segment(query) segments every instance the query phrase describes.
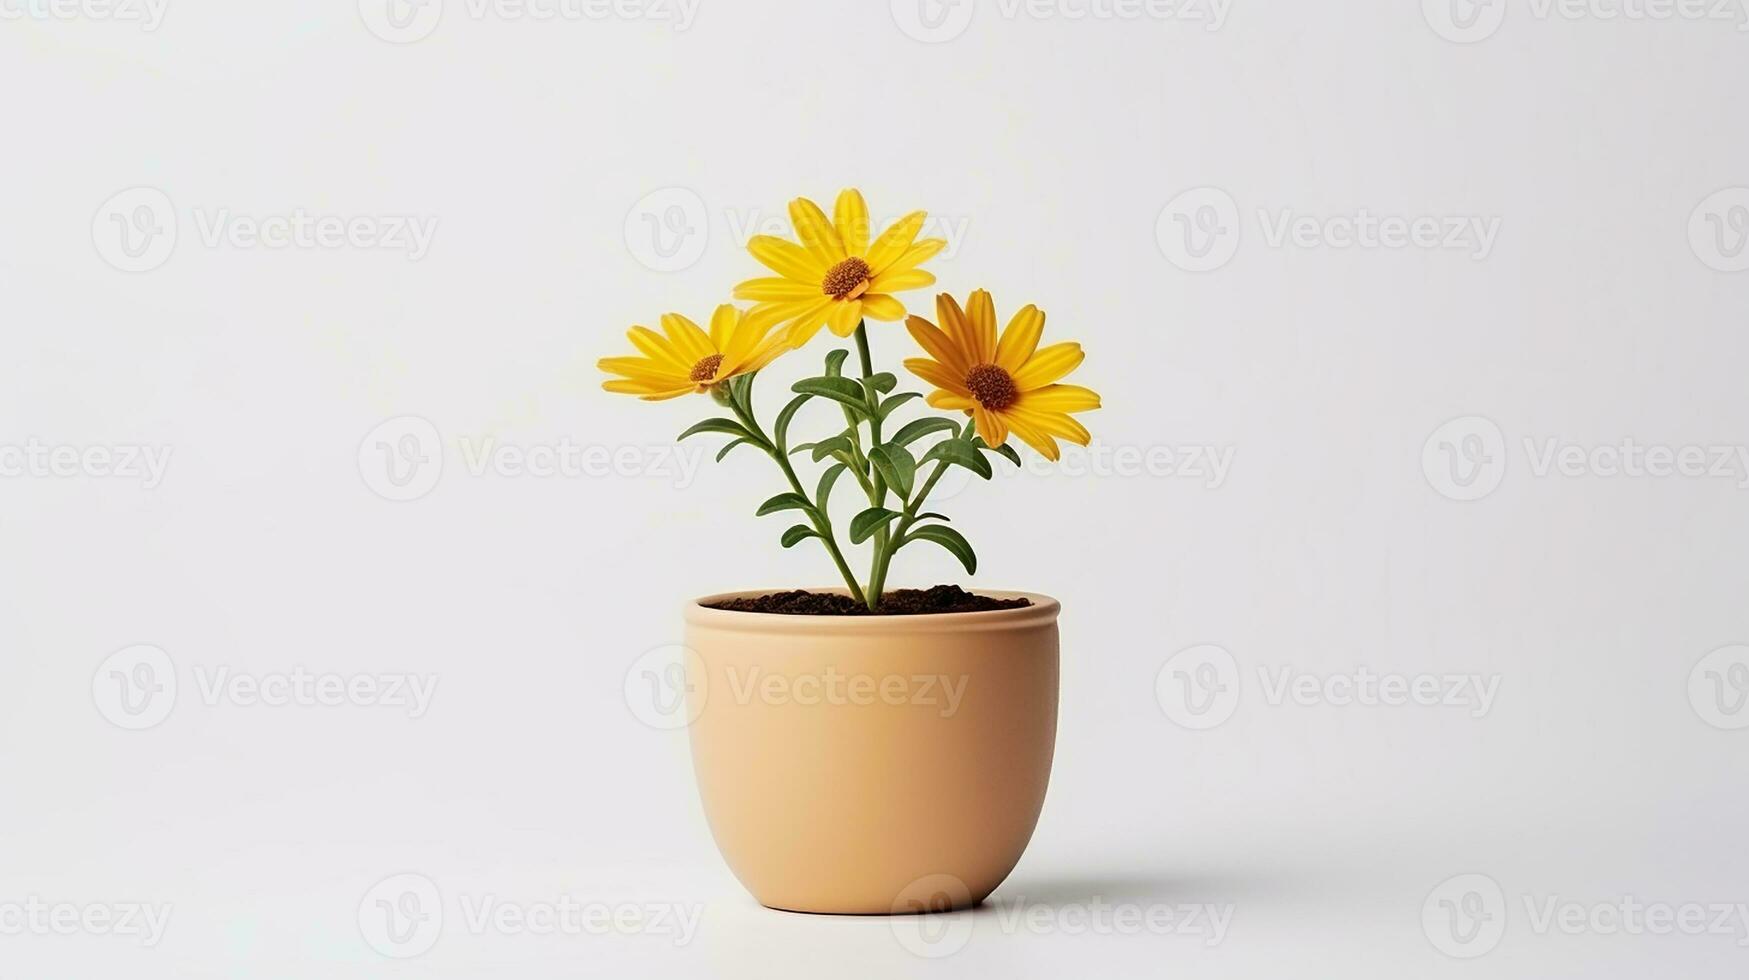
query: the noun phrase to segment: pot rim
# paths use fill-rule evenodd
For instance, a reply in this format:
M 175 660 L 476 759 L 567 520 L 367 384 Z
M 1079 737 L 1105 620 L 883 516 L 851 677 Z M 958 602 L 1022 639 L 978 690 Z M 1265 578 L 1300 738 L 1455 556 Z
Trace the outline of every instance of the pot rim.
M 1023 591 L 978 588 L 972 592 L 996 598 L 1027 598 L 1031 606 L 1007 609 L 902 615 L 803 615 L 736 611 L 709 608 L 704 604 L 738 598 L 754 597 L 795 588 L 791 587 L 731 591 L 704 596 L 687 603 L 684 611 L 687 624 L 723 629 L 756 632 L 848 634 L 891 634 L 895 633 L 985 631 L 1050 625 L 1057 619 L 1061 603 L 1048 595 Z M 848 589 L 841 587 L 806 587 L 809 592 L 848 595 Z

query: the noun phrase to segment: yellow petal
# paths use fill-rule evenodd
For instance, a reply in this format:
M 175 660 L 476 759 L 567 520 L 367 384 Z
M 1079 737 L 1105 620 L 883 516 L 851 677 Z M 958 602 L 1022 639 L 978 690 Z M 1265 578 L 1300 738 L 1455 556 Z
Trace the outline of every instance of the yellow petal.
M 962 410 L 969 411 L 974 408 L 975 402 L 972 398 L 943 390 L 937 389 L 925 396 L 926 403 L 932 407 L 948 410 Z
M 986 444 L 992 447 L 1000 446 L 1006 442 L 1008 431 L 1006 421 L 1000 413 L 990 411 L 981 405 L 974 405 L 973 414 L 978 434 Z
M 785 331 L 775 331 L 759 343 L 742 366 L 743 373 L 761 370 L 777 357 L 792 349 Z
M 923 211 L 915 211 L 901 218 L 881 234 L 870 247 L 866 258 L 873 272 L 877 274 L 884 271 L 909 250 L 923 224 L 927 214 Z
M 1047 434 L 1070 441 L 1083 446 L 1088 445 L 1091 439 L 1089 431 L 1080 423 L 1068 415 L 1059 412 L 1041 411 L 1013 407 L 1008 410 L 1011 418 Z
M 788 342 L 791 346 L 799 348 L 809 340 L 828 322 L 830 311 L 835 301 L 830 297 L 822 297 L 820 301 L 804 306 L 792 307 L 790 313 L 784 318 L 788 323 L 786 331 Z
M 726 355 L 730 349 L 730 342 L 738 326 L 740 318 L 739 310 L 731 304 L 721 304 L 714 310 L 710 321 L 709 336 L 711 342 L 717 351 Z
M 1030 410 L 1056 412 L 1071 412 L 1093 410 L 1101 407 L 1100 395 L 1087 388 L 1075 385 L 1052 384 L 1037 389 L 1023 392 L 1015 406 Z
M 647 401 L 658 401 L 671 399 L 693 393 L 698 390 L 696 386 L 688 386 L 688 387 L 650 393 L 641 395 L 641 399 Z
M 887 265 L 881 268 L 879 272 L 894 273 L 908 271 L 940 252 L 947 244 L 945 239 L 932 238 L 917 241 Z
M 616 379 L 605 381 L 602 388 L 610 392 L 640 395 L 648 400 L 656 400 L 688 393 L 695 388 L 690 383 L 683 387 L 653 385 L 642 382 Z
M 835 334 L 841 337 L 848 337 L 854 332 L 861 319 L 862 304 L 860 300 L 850 300 L 835 303 L 828 323 Z
M 904 305 L 895 298 L 889 295 L 869 292 L 861 297 L 863 316 L 870 319 L 889 322 L 903 319 L 907 315 Z
M 897 272 L 889 271 L 873 278 L 869 288 L 872 292 L 891 293 L 932 285 L 937 279 L 933 274 L 922 270 L 906 270 Z
M 1065 376 L 1085 359 L 1080 344 L 1068 342 L 1051 345 L 1036 351 L 1028 361 L 1012 374 L 1018 388 L 1024 392 L 1047 385 Z
M 799 282 L 788 278 L 767 277 L 744 281 L 734 287 L 733 296 L 738 299 L 761 301 L 795 301 L 822 295 L 820 284 Z
M 760 262 L 784 277 L 804 283 L 811 283 L 817 290 L 830 263 L 825 263 L 802 247 L 790 242 L 772 236 L 758 235 L 748 241 L 748 251 Z
M 797 198 L 789 205 L 789 213 L 800 243 L 822 266 L 822 276 L 825 269 L 846 259 L 843 242 L 822 211 L 812 201 L 805 198 Z
M 850 255 L 860 256 L 866 253 L 870 237 L 869 216 L 865 201 L 857 189 L 844 189 L 839 195 L 835 204 L 834 222 L 846 252 Z
M 1054 462 L 1060 458 L 1060 451 L 1054 439 L 1048 434 L 1029 424 L 1029 420 L 1017 416 L 1010 412 L 1008 418 L 1009 426 L 1017 437 L 1049 460 Z
M 965 385 L 962 377 L 935 361 L 923 358 L 910 358 L 903 362 L 905 368 L 925 381 L 951 393 L 970 398 L 970 392 Z
M 975 345 L 971 351 L 975 364 L 993 363 L 997 346 L 996 324 L 992 297 L 985 289 L 974 290 L 969 299 L 966 314 L 971 338 Z
M 681 372 L 664 363 L 637 357 L 611 357 L 600 359 L 597 363 L 598 368 L 603 372 L 620 375 L 633 380 L 648 381 L 658 383 L 676 383 L 687 378 L 687 372 Z
M 1045 314 L 1030 303 L 1018 312 L 1005 329 L 997 348 L 995 363 L 1013 375 L 1035 352 L 1045 321 Z
M 940 328 L 953 346 L 961 352 L 962 361 L 969 366 L 978 363 L 976 359 L 976 346 L 971 336 L 964 312 L 954 298 L 949 293 L 939 293 L 937 297 L 937 311 Z
M 907 330 L 920 346 L 945 368 L 957 376 L 963 378 L 971 366 L 964 358 L 962 353 L 941 330 L 921 317 L 911 316 L 906 321 Z
M 639 351 L 654 360 L 670 365 L 683 374 L 690 371 L 691 363 L 684 360 L 665 337 L 643 326 L 634 326 L 628 332 L 628 338 Z
M 693 364 L 700 360 L 718 352 L 712 344 L 709 336 L 694 322 L 679 314 L 670 313 L 662 316 L 661 324 L 670 341 L 681 355 Z

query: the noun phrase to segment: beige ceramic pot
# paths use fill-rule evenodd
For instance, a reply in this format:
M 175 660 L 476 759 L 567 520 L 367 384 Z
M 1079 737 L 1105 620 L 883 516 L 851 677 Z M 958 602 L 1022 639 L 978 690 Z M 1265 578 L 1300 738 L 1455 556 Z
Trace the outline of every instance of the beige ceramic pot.
M 714 610 L 704 605 L 751 593 L 710 596 L 690 605 L 686 612 L 691 748 L 705 811 L 718 847 L 738 880 L 765 906 L 793 911 L 874 914 L 976 904 L 997 887 L 1017 863 L 1033 832 L 1045 795 L 1054 750 L 1059 678 L 1058 602 L 1040 594 L 984 592 L 997 597 L 1026 596 L 1030 607 L 982 612 L 895 616 L 796 616 Z

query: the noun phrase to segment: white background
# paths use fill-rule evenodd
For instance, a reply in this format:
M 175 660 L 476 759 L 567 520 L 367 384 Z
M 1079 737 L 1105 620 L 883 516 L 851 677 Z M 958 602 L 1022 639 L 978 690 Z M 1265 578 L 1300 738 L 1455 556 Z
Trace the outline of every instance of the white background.
M 1217 25 L 1207 8 L 1036 6 L 704 1 L 683 26 L 670 5 L 550 20 L 448 0 L 440 20 L 391 29 L 381 1 L 280 4 L 171 0 L 155 30 L 99 5 L 45 8 L 0 0 L 5 147 L 0 203 L 0 501 L 0 976 L 831 976 L 954 975 L 1736 977 L 1749 961 L 1749 922 L 1698 935 L 1613 932 L 1595 905 L 1749 903 L 1746 652 L 1749 633 L 1745 467 L 1749 201 L 1749 35 L 1734 4 L 1724 21 L 1513 4 L 1233 2 Z M 693 786 L 684 734 L 645 725 L 634 668 L 679 638 L 682 601 L 725 589 L 829 584 L 818 550 L 777 548 L 782 518 L 753 519 L 776 474 L 752 453 L 684 475 L 640 462 L 606 475 L 472 475 L 465 445 L 666 450 L 708 402 L 646 404 L 600 392 L 594 359 L 627 352 L 622 330 L 674 309 L 702 320 L 736 281 L 763 273 L 741 245 L 797 194 L 828 204 L 841 186 L 861 187 L 878 219 L 925 207 L 958 231 L 932 269 L 955 294 L 990 287 L 1002 318 L 1029 301 L 1048 311 L 1047 340 L 1078 339 L 1105 409 L 1085 417 L 1106 451 L 1193 447 L 1231 455 L 1225 478 L 1093 467 L 970 486 L 947 503 L 983 560 L 973 585 L 1045 591 L 1063 600 L 1063 695 L 1056 770 L 1033 845 L 1006 886 L 925 956 L 886 920 L 794 917 L 754 905 L 715 856 Z M 469 930 L 463 902 L 573 899 L 699 911 L 697 934 L 513 935 Z M 263 679 L 302 668 L 318 674 L 435 676 L 429 711 L 365 704 L 275 707 L 201 695 L 215 671 Z M 1490 708 L 1270 698 L 1283 668 L 1337 688 L 1363 667 L 1377 674 L 1494 677 Z M 442 896 L 443 931 L 418 959 L 386 958 L 359 923 L 373 885 L 402 872 L 427 876 Z M 268 248 L 206 229 L 295 215 L 437 222 L 427 252 L 349 242 Z M 105 658 L 139 643 L 165 652 L 179 688 L 154 728 L 114 725 Z M 1279 221 L 1360 216 L 1495 226 L 1489 249 L 1355 244 L 1340 225 L 1278 239 Z M 168 902 L 174 912 L 161 941 L 18 926 L 30 899 L 79 907 Z M 399 502 L 365 436 L 427 420 L 444 464 L 419 499 Z M 168 450 L 162 481 L 29 465 L 30 446 Z M 1101 906 L 1153 911 L 1206 902 L 1232 913 L 1225 936 L 1099 928 Z M 1723 476 L 1614 472 L 1626 441 L 1726 457 Z M 1225 673 L 1216 727 L 1194 730 L 1176 669 L 1200 657 Z M 894 584 L 964 580 L 947 555 L 908 550 Z M 1475 940 L 1439 903 L 1473 892 L 1497 931 Z M 765 383 L 765 408 L 828 347 L 825 334 Z M 114 217 L 177 230 L 129 259 Z M 875 355 L 893 366 L 912 344 L 894 325 L 875 325 Z M 1587 910 L 1572 932 L 1539 924 L 1550 901 Z M 1547 447 L 1583 447 L 1567 470 L 1539 466 Z

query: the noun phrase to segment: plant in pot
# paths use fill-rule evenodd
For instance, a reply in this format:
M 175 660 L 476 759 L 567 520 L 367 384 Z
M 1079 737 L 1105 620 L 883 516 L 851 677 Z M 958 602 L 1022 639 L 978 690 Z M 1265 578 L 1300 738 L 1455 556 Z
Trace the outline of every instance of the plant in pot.
M 848 189 L 838 196 L 832 218 L 806 198 L 788 207 L 799 242 L 756 235 L 748 250 L 777 275 L 747 280 L 733 290 L 751 309 L 719 305 L 704 328 L 675 313 L 660 318 L 661 332 L 635 325 L 628 334 L 638 356 L 603 358 L 607 389 L 654 401 L 707 393 L 720 410 L 681 434 L 727 436 L 718 460 L 743 446 L 769 456 L 782 483 L 756 514 L 794 516 L 780 543 L 820 547 L 842 578 L 843 588 L 715 594 L 689 603 L 685 614 L 691 747 L 707 820 L 730 869 L 760 902 L 774 908 L 811 912 L 886 913 L 975 905 L 1010 873 L 1030 838 L 1044 798 L 1054 748 L 1058 677 L 1057 602 L 1044 595 L 959 589 L 886 590 L 894 559 L 910 544 L 943 547 L 974 575 L 978 562 L 970 542 L 927 502 L 946 470 L 957 465 L 989 480 L 996 465 L 1022 464 L 1011 438 L 1055 462 L 1060 438 L 1085 446 L 1091 437 L 1072 414 L 1100 407 L 1096 393 L 1062 381 L 1084 358 L 1078 343 L 1041 344 L 1045 313 L 1025 305 L 999 333 L 991 295 L 974 290 L 963 306 L 948 293 L 937 295 L 934 321 L 910 315 L 894 294 L 930 286 L 935 276 L 919 267 L 945 245 L 941 239 L 917 239 L 926 215 L 914 211 L 872 237 L 864 198 Z M 798 381 L 769 424 L 755 407 L 760 369 L 808 344 L 824 327 L 855 344 L 826 352 L 823 373 Z M 866 321 L 900 321 L 925 355 L 902 363 L 930 392 L 900 391 L 897 374 L 874 368 Z M 790 428 L 806 410 L 837 430 L 814 442 L 793 443 Z M 864 577 L 852 571 L 857 546 Z

